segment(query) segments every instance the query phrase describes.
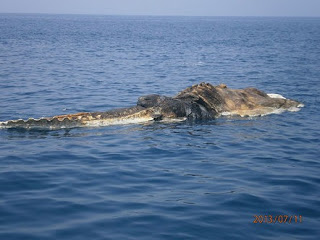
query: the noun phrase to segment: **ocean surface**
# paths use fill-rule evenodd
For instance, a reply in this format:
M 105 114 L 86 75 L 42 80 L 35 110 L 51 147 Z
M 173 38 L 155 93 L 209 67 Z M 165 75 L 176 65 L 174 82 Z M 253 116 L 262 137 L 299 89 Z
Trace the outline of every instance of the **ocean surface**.
M 305 107 L 299 112 L 289 112 L 261 117 L 236 119 L 220 118 L 212 121 L 144 124 L 48 131 L 0 129 L 0 240 L 22 240 L 66 239 L 70 240 L 109 239 L 320 239 L 320 103 L 319 99 L 320 81 L 320 18 L 206 17 L 174 17 L 0 14 L 0 121 L 12 119 L 48 116 L 86 111 L 102 111 L 135 105 L 138 96 L 154 93 L 172 96 L 188 86 L 205 81 L 214 84 L 225 83 L 231 88 L 255 87 L 270 93 L 277 93 L 304 103 Z

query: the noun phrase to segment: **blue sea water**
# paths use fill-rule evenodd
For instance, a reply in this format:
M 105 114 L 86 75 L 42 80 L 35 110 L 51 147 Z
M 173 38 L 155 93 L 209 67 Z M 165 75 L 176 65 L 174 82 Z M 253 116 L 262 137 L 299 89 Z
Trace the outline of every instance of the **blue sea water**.
M 217 119 L 209 122 L 189 123 L 162 123 L 48 131 L 0 130 L 0 239 L 69 239 L 280 239 L 319 239 L 320 233 L 320 138 L 319 92 L 320 85 L 320 18 L 170 17 L 0 14 L 0 121 L 11 119 L 48 116 L 85 111 L 101 111 L 134 105 L 139 96 L 154 93 L 172 96 L 188 86 L 205 81 L 213 84 L 226 83 L 230 88 L 256 87 L 270 93 L 277 93 L 303 102 L 306 106 L 300 111 L 249 119 Z M 256 215 L 276 217 L 280 215 L 297 216 L 299 221 L 288 223 L 254 223 Z

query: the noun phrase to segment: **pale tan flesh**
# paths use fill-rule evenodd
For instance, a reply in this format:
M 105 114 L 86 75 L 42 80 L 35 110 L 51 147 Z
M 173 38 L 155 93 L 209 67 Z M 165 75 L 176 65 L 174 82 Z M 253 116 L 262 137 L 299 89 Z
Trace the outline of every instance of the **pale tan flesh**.
M 266 115 L 272 113 L 277 112 L 277 110 L 283 111 L 288 110 L 298 110 L 295 108 L 303 106 L 301 103 L 293 100 L 283 98 L 280 94 L 278 98 L 272 98 L 267 94 L 259 90 L 254 88 L 236 89 L 229 89 L 225 84 L 221 84 L 217 86 L 213 86 L 208 83 L 201 83 L 186 89 L 178 94 L 176 97 L 181 98 L 179 97 L 192 95 L 196 98 L 200 98 L 211 108 L 216 110 L 218 114 L 225 115 L 254 116 Z M 217 94 L 211 95 L 207 95 L 206 92 L 214 92 Z

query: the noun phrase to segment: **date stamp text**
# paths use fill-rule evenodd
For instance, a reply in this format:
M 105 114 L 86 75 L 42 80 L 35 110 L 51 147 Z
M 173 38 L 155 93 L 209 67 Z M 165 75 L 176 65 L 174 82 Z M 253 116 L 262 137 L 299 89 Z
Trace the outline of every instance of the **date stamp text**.
M 289 223 L 287 224 L 298 223 L 302 223 L 303 221 L 303 219 L 301 215 L 253 215 L 254 218 L 253 223 L 258 224 L 264 224 L 262 223 L 270 224 L 274 224 L 278 223 L 282 224 Z

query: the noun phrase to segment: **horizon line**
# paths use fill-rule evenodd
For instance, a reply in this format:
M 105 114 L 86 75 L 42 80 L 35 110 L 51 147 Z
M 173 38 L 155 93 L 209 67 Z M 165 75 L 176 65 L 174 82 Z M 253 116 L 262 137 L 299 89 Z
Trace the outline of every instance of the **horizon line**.
M 14 14 L 19 15 L 17 14 L 46 15 L 74 15 L 105 16 L 131 16 L 152 17 L 259 17 L 266 18 L 270 17 L 279 18 L 283 17 L 284 18 L 320 18 L 320 16 L 315 16 L 295 15 L 185 15 L 179 14 L 175 15 L 169 14 L 120 14 L 100 13 L 58 13 L 38 12 L 0 12 L 0 14 Z

